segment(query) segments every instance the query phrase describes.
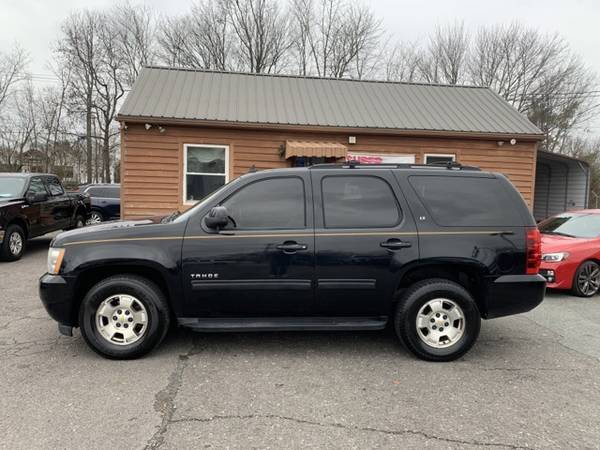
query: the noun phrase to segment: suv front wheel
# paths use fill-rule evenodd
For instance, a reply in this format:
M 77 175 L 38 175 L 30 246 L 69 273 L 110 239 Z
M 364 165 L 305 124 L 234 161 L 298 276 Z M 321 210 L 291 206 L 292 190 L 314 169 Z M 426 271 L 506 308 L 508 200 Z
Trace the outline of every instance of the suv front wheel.
M 82 335 L 89 346 L 102 356 L 113 359 L 131 359 L 141 357 L 157 347 L 164 338 L 169 327 L 170 318 L 168 305 L 164 295 L 157 285 L 145 278 L 133 275 L 120 275 L 106 278 L 92 287 L 83 300 L 79 313 L 79 323 Z
M 463 356 L 474 344 L 479 334 L 481 321 L 479 310 L 474 300 L 467 290 L 457 283 L 444 279 L 430 279 L 418 282 L 409 288 L 400 299 L 396 309 L 394 324 L 397 335 L 405 347 L 419 358 L 430 361 L 451 361 Z

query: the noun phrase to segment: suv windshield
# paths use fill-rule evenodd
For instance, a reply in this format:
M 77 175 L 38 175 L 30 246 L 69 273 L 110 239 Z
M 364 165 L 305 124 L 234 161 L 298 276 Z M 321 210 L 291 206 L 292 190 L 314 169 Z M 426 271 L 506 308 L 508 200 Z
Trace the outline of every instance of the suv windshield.
M 571 237 L 586 238 L 594 238 L 600 236 L 600 214 L 570 214 L 566 213 L 548 219 L 540 223 L 539 226 L 541 233 L 559 235 Z
M 11 198 L 18 197 L 22 194 L 24 186 L 26 181 L 25 178 L 17 177 L 2 177 L 0 180 L 0 198 Z

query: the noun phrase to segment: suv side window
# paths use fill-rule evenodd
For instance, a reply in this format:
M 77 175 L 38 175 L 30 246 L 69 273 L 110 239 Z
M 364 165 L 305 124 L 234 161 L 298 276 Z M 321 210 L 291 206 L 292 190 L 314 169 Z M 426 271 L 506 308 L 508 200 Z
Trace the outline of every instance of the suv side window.
M 120 189 L 115 187 L 109 187 L 105 189 L 105 196 L 106 198 L 115 199 L 119 199 L 120 197 Z
M 410 183 L 436 223 L 441 226 L 522 226 L 523 221 L 501 182 L 496 178 L 485 177 L 433 176 L 409 176 Z
M 235 221 L 238 229 L 297 229 L 306 227 L 305 194 L 304 183 L 302 179 L 297 177 L 282 177 L 259 180 L 243 187 L 222 203 L 227 209 L 230 215 Z
M 389 184 L 381 178 L 373 176 L 327 176 L 322 179 L 323 216 L 325 228 L 385 228 L 394 227 L 400 223 L 402 216 L 397 200 Z
M 63 195 L 64 191 L 60 182 L 57 177 L 48 177 L 46 180 L 49 191 L 52 196 L 56 196 Z
M 47 194 L 47 192 L 43 182 L 41 178 L 39 177 L 34 177 L 30 179 L 30 184 L 28 188 L 27 193 L 28 195 L 35 194 L 41 194 L 39 193 Z

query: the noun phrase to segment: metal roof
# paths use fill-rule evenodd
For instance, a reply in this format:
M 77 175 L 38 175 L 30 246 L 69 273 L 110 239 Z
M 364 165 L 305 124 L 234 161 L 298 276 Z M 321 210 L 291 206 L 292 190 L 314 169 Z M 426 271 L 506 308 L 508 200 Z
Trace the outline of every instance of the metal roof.
M 118 120 L 139 119 L 222 122 L 237 124 L 252 124 L 318 127 L 333 127 L 398 131 L 426 131 L 518 135 L 541 135 L 541 131 L 526 118 L 489 88 L 480 87 L 373 81 L 209 71 L 155 67 L 144 67 L 119 112 Z

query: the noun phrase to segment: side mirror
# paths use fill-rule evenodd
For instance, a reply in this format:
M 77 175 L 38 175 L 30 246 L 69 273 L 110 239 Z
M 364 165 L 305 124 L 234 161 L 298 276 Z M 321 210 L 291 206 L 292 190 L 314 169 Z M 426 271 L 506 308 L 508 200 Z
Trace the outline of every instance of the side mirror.
M 32 204 L 35 203 L 43 202 L 47 200 L 47 194 L 41 193 L 28 193 L 26 197 L 27 202 Z
M 213 207 L 205 217 L 204 220 L 206 226 L 212 229 L 219 229 L 225 227 L 229 222 L 229 215 L 226 207 L 222 206 Z

